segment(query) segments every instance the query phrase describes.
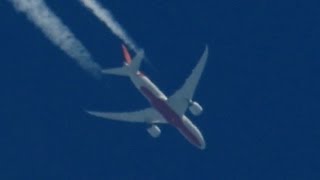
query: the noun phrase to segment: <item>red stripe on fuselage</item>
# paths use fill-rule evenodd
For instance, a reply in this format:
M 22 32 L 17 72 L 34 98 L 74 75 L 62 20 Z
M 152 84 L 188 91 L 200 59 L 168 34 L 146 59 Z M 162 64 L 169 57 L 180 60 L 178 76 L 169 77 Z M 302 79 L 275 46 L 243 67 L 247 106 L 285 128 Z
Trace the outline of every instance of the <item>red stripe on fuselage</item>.
M 189 130 L 183 122 L 183 121 L 182 117 L 181 117 L 175 113 L 175 111 L 163 100 L 155 96 L 149 89 L 145 87 L 141 87 L 141 91 L 148 99 L 154 108 L 158 110 L 161 115 L 172 125 L 176 127 L 191 143 L 199 147 L 201 147 L 202 144 L 195 134 Z

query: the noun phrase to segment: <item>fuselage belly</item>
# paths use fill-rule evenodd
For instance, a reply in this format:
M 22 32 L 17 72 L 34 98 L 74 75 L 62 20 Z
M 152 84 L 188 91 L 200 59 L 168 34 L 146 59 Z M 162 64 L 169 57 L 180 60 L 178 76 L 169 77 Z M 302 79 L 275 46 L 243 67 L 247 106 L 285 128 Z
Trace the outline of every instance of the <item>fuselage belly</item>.
M 192 144 L 196 146 L 201 149 L 204 149 L 206 145 L 203 137 L 199 129 L 192 123 L 190 119 L 184 115 L 180 117 L 166 102 L 168 98 L 161 91 L 155 84 L 151 82 L 151 80 L 140 72 L 137 73 L 130 76 L 131 80 L 135 86 L 149 102 L 153 107 L 153 108 L 157 110 L 167 122 L 179 130 L 180 133 Z

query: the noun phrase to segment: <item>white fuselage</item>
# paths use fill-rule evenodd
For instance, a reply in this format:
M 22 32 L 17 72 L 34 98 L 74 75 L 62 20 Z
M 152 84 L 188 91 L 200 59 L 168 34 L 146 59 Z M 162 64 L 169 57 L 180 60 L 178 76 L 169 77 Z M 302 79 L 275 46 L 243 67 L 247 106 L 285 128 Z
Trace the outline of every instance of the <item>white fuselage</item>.
M 151 82 L 151 80 L 140 72 L 130 75 L 131 80 L 137 89 L 141 92 L 143 96 L 145 96 L 153 107 L 153 108 L 157 110 L 167 122 L 177 128 L 182 135 L 191 143 L 201 149 L 204 149 L 206 145 L 203 137 L 199 129 L 193 124 L 189 118 L 184 115 L 182 116 L 178 115 L 167 103 L 167 96 L 163 93 L 161 91 L 155 84 Z

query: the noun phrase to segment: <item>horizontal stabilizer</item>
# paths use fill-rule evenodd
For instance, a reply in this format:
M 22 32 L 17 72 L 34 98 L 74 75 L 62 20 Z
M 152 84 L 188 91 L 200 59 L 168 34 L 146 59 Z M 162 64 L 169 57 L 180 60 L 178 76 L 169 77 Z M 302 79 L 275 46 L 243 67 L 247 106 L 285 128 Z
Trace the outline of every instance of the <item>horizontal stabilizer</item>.
M 142 50 L 141 49 L 133 59 L 129 65 L 128 64 L 129 70 L 132 73 L 137 73 L 139 71 L 141 63 L 144 57 L 144 51 Z
M 128 71 L 126 66 L 122 66 L 124 67 L 114 68 L 102 70 L 103 75 L 104 74 L 108 74 L 122 76 L 126 76 L 128 75 Z
M 138 72 L 142 61 L 144 57 L 144 51 L 142 50 L 141 49 L 133 59 L 132 61 L 127 60 L 127 62 L 131 62 L 129 63 L 125 63 L 125 65 L 121 67 L 117 68 L 106 69 L 102 70 L 103 75 L 104 74 L 108 74 L 122 76 L 129 76 Z

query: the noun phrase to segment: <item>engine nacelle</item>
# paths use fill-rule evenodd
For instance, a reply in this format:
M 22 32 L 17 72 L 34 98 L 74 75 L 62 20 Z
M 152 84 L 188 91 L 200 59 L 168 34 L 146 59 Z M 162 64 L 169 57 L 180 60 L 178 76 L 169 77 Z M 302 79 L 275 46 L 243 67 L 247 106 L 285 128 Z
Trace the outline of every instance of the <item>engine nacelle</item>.
M 189 109 L 192 114 L 196 116 L 199 116 L 203 111 L 203 109 L 200 105 L 200 104 L 194 101 L 193 100 L 190 104 Z
M 153 125 L 147 129 L 148 133 L 154 138 L 156 138 L 160 136 L 161 132 L 160 128 L 156 125 Z

